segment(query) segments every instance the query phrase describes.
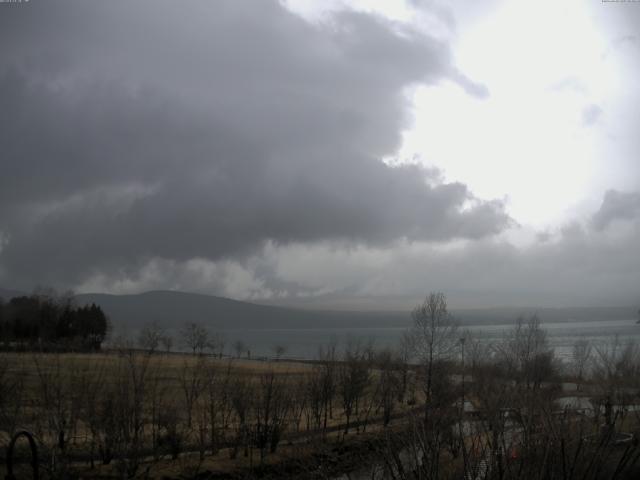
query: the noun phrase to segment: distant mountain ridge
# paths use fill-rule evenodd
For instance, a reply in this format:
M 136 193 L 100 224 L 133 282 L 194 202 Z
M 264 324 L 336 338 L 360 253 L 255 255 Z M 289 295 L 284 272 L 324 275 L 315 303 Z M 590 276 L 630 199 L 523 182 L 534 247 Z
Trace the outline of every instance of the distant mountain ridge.
M 283 307 L 269 306 L 206 295 L 172 291 L 153 291 L 134 295 L 84 294 L 76 295 L 79 304 L 95 303 L 101 306 L 116 326 L 127 326 L 133 328 L 155 321 L 166 328 L 177 327 L 188 322 L 198 322 L 217 329 L 276 329 L 317 328 L 347 328 L 397 326 L 409 326 L 410 318 L 407 312 L 364 312 L 312 311 Z
M 155 321 L 166 327 L 176 327 L 188 322 L 198 322 L 220 329 L 276 329 L 409 327 L 412 323 L 409 306 L 406 311 L 359 311 L 313 310 L 280 306 L 264 305 L 208 295 L 173 291 L 153 291 L 134 295 L 83 294 L 76 296 L 79 303 L 95 303 L 101 306 L 116 325 L 126 325 L 134 328 Z M 452 313 L 463 325 L 480 324 L 511 324 L 520 316 L 538 314 L 543 322 L 598 321 L 635 319 L 636 309 L 628 307 L 537 308 L 533 307 L 505 307 L 490 309 L 452 309 Z
M 26 293 L 20 291 L 8 289 L 0 288 L 0 298 L 4 300 L 5 302 L 9 300 L 14 297 L 26 295 Z
M 101 306 L 116 327 L 136 329 L 155 321 L 165 328 L 176 328 L 188 322 L 197 322 L 214 329 L 302 329 L 325 328 L 383 328 L 388 327 L 403 328 L 411 325 L 410 304 L 405 311 L 314 310 L 291 307 L 259 304 L 202 294 L 158 290 L 138 294 L 118 295 L 97 293 L 79 294 L 75 297 L 79 305 L 94 303 Z M 536 308 L 531 307 L 506 307 L 489 309 L 452 309 L 452 313 L 463 325 L 500 324 L 511 324 L 520 316 L 527 316 L 537 313 L 543 322 L 599 321 L 636 319 L 637 308 L 629 307 Z M 0 289 L 0 296 L 6 301 L 15 296 L 26 295 L 22 291 Z

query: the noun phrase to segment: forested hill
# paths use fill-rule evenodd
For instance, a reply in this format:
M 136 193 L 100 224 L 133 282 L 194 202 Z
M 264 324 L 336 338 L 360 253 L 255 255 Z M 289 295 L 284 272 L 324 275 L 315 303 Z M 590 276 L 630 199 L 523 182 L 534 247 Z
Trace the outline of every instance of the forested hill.
M 95 303 L 101 306 L 116 326 L 125 325 L 134 328 L 155 321 L 165 327 L 178 327 L 188 322 L 207 323 L 211 328 L 224 329 L 245 328 L 249 329 L 310 328 L 343 328 L 406 326 L 410 324 L 410 312 L 358 312 L 314 311 L 262 305 L 205 295 L 170 291 L 153 291 L 135 295 L 84 294 L 76 296 L 78 303 Z

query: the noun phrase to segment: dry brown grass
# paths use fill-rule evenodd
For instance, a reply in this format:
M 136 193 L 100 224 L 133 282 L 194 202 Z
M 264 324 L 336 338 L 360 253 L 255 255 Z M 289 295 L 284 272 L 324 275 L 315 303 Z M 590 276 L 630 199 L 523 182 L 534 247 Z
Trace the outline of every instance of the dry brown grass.
M 146 445 L 141 460 L 144 466 L 168 476 L 176 476 L 196 467 L 212 471 L 232 472 L 260 462 L 259 451 L 253 446 L 253 459 L 244 457 L 242 447 L 235 460 L 230 459 L 229 448 L 221 445 L 222 449 L 214 458 L 208 452 L 201 466 L 198 454 L 193 453 L 198 447 L 198 431 L 196 427 L 185 429 L 185 379 L 192 375 L 214 374 L 231 382 L 242 381 L 251 387 L 246 395 L 258 395 L 265 379 L 273 373 L 284 386 L 285 395 L 293 397 L 295 390 L 319 368 L 310 363 L 281 360 L 277 361 L 219 358 L 186 354 L 147 353 L 140 351 L 111 351 L 100 353 L 0 353 L 0 361 L 6 374 L 20 379 L 22 385 L 19 401 L 23 404 L 20 427 L 36 432 L 46 452 L 52 452 L 56 447 L 58 430 L 49 423 L 57 414 L 44 400 L 43 391 L 60 389 L 62 402 L 67 404 L 65 408 L 76 409 L 74 425 L 66 434 L 69 442 L 66 453 L 73 452 L 75 467 L 86 469 L 87 460 L 77 460 L 88 455 L 89 442 L 92 436 L 89 426 L 76 412 L 84 406 L 71 405 L 75 392 L 83 399 L 91 397 L 88 393 L 93 388 L 102 392 L 110 390 L 118 392 L 123 380 L 142 373 L 146 394 L 143 414 L 147 419 L 139 440 Z M 286 421 L 287 426 L 278 453 L 266 455 L 265 462 L 274 464 L 312 447 L 308 445 L 309 441 L 318 443 L 322 439 L 331 441 L 344 441 L 343 426 L 346 420 L 337 391 L 333 400 L 333 414 L 327 421 L 328 432 L 322 433 L 302 415 L 299 432 L 289 417 Z M 184 452 L 178 460 L 169 460 L 166 451 L 161 458 L 152 460 L 148 445 L 152 444 L 152 430 L 149 423 L 151 392 L 161 390 L 163 398 L 161 408 L 176 408 L 185 435 Z M 194 422 L 206 422 L 208 390 L 204 386 L 200 397 L 195 403 L 193 414 Z M 367 419 L 367 432 L 374 433 L 381 431 L 380 414 L 372 408 Z M 362 403 L 373 402 L 373 391 L 380 372 L 371 369 L 371 381 Z M 239 422 L 233 415 L 222 435 L 229 441 L 233 441 Z M 110 466 L 99 466 L 97 457 L 94 473 L 107 476 L 113 473 L 117 461 Z M 401 415 L 412 408 L 405 404 L 397 404 L 396 413 Z M 353 426 L 349 438 L 355 437 L 362 429 Z M 0 425 L 0 438 L 6 437 L 6 426 Z M 353 415 L 351 422 L 359 420 Z

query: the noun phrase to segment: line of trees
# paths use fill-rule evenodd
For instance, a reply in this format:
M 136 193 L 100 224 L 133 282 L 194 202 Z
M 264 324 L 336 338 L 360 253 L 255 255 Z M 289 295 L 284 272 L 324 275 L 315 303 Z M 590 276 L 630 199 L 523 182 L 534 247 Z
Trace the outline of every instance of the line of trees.
M 489 479 L 557 479 L 638 478 L 640 427 L 640 350 L 636 343 L 614 339 L 610 345 L 593 345 L 583 338 L 576 341 L 572 359 L 566 364 L 557 359 L 538 317 L 519 318 L 512 329 L 499 340 L 489 343 L 462 331 L 448 312 L 445 296 L 440 293 L 432 293 L 413 311 L 414 325 L 407 338 L 419 364 L 419 382 L 423 391 L 424 413 L 414 418 L 403 432 L 389 432 L 377 455 L 381 460 L 376 466 L 378 477 L 396 480 L 415 479 L 435 480 L 440 478 Z M 589 389 L 589 408 L 559 404 L 558 400 L 562 395 L 562 379 L 576 381 Z M 472 400 L 471 413 L 465 400 Z
M 54 292 L 44 291 L 28 296 L 13 297 L 6 303 L 0 298 L 0 342 L 6 349 L 19 350 L 23 349 L 90 350 L 99 350 L 109 331 L 109 320 L 100 307 L 94 304 L 83 306 L 75 305 L 72 293 L 59 296 Z
M 435 292 L 413 311 L 413 326 L 397 349 L 377 350 L 372 344 L 353 339 L 341 347 L 332 342 L 320 349 L 314 363 L 303 365 L 255 362 L 254 368 L 230 358 L 224 361 L 203 353 L 215 337 L 198 325 L 186 324 L 180 334 L 190 354 L 166 356 L 159 347 L 164 333 L 152 324 L 138 340 L 148 349 L 121 348 L 115 355 L 100 356 L 90 361 L 40 353 L 27 356 L 7 356 L 0 364 L 0 430 L 11 433 L 20 425 L 33 429 L 45 447 L 47 466 L 58 476 L 78 466 L 79 459 L 113 466 L 121 478 L 136 478 L 160 458 L 171 458 L 180 464 L 185 478 L 196 477 L 206 459 L 224 453 L 232 459 L 242 456 L 257 465 L 278 450 L 283 440 L 314 439 L 319 446 L 343 441 L 368 430 L 373 423 L 383 430 L 382 441 L 371 447 L 376 461 L 371 463 L 383 478 L 408 479 L 470 478 L 475 479 L 550 478 L 631 478 L 640 455 L 636 442 L 617 449 L 615 433 L 624 429 L 640 433 L 640 412 L 628 407 L 640 402 L 640 348 L 632 343 L 613 342 L 609 347 L 593 346 L 581 339 L 576 344 L 576 358 L 567 366 L 556 358 L 538 317 L 521 318 L 500 340 L 489 344 L 462 331 L 448 312 L 445 296 Z M 560 407 L 557 402 L 566 374 L 590 387 L 592 416 Z M 239 345 L 238 357 L 246 347 Z
M 87 359 L 39 352 L 26 355 L 8 355 L 0 361 L 6 368 L 0 371 L 0 431 L 14 432 L 18 425 L 32 429 L 44 447 L 44 456 L 51 474 L 62 476 L 77 467 L 80 458 L 92 465 L 103 464 L 113 466 L 122 478 L 132 478 L 141 473 L 141 466 L 150 459 L 171 458 L 184 464 L 186 476 L 194 475 L 205 458 L 218 455 L 223 447 L 230 458 L 247 457 L 259 465 L 269 455 L 276 452 L 284 438 L 304 437 L 326 439 L 330 433 L 341 437 L 365 431 L 373 419 L 384 416 L 384 425 L 391 424 L 394 411 L 402 404 L 401 385 L 406 366 L 392 351 L 376 352 L 371 345 L 353 340 L 339 353 L 335 344 L 322 348 L 314 365 L 299 365 L 290 371 L 285 364 L 257 362 L 254 370 L 232 358 L 221 360 L 196 348 L 195 354 L 167 355 L 161 350 L 120 349 L 116 353 Z M 184 451 L 198 454 L 183 456 Z

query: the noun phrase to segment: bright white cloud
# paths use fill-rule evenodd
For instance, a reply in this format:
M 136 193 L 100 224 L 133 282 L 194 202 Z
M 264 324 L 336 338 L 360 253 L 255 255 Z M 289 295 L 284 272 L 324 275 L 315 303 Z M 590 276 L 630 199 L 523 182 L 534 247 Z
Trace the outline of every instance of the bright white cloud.
M 616 86 L 610 62 L 604 54 L 607 45 L 580 2 L 517 2 L 505 3 L 494 12 L 490 12 L 469 29 L 460 33 L 454 51 L 459 69 L 489 87 L 489 99 L 472 98 L 451 83 L 420 88 L 414 92 L 415 120 L 413 128 L 406 132 L 404 145 L 398 158 L 417 159 L 444 168 L 446 178 L 465 182 L 480 196 L 486 198 L 507 197 L 509 211 L 518 222 L 539 227 L 560 222 L 594 207 L 591 197 L 597 182 L 598 164 L 608 160 L 597 155 L 596 144 L 607 135 L 590 127 L 595 125 L 594 111 L 602 116 L 602 105 Z

